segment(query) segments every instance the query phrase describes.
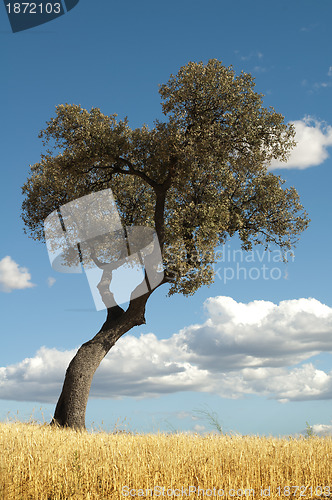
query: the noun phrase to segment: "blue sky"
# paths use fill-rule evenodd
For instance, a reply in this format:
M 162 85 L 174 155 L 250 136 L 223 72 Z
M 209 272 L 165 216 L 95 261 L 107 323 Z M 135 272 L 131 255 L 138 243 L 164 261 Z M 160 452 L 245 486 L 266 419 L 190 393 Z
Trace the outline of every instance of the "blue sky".
M 257 91 L 264 94 L 264 106 L 272 106 L 290 122 L 295 122 L 298 144 L 287 165 L 273 164 L 273 171 L 295 186 L 312 221 L 287 265 L 277 262 L 277 252 L 270 255 L 258 246 L 250 256 L 240 252 L 237 239 L 229 240 L 217 265 L 215 283 L 198 291 L 193 297 L 166 297 L 167 285 L 163 285 L 149 298 L 145 325 L 128 332 L 114 347 L 95 374 L 87 410 L 86 424 L 112 430 L 115 423 L 135 432 L 180 431 L 206 432 L 214 429 L 198 410 L 216 414 L 225 432 L 278 436 L 304 432 L 307 420 L 318 434 L 332 433 L 332 334 L 331 249 L 332 117 L 332 77 L 331 28 L 332 4 L 328 1 L 267 2 L 263 0 L 226 2 L 222 0 L 155 2 L 83 0 L 67 14 L 39 27 L 12 34 L 4 6 L 0 15 L 1 65 L 1 186 L 0 295 L 2 343 L 0 353 L 0 419 L 16 415 L 24 421 L 34 412 L 36 419 L 50 420 L 61 389 L 66 367 L 80 345 L 96 334 L 105 319 L 105 311 L 96 311 L 85 274 L 58 274 L 51 268 L 46 247 L 23 234 L 21 187 L 28 176 L 29 165 L 39 161 L 43 146 L 37 134 L 54 115 L 56 104 L 80 104 L 85 108 L 98 107 L 106 114 L 117 113 L 119 118 L 127 117 L 132 128 L 162 118 L 158 86 L 190 61 L 221 60 L 226 66 L 233 65 L 237 75 L 242 69 L 255 77 Z

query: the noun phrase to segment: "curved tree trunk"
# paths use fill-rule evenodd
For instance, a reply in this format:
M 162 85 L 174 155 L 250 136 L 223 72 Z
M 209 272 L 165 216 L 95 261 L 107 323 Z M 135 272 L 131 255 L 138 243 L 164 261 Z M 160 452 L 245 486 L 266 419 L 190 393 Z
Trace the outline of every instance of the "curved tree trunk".
M 51 424 L 79 429 L 85 429 L 85 414 L 91 385 L 94 374 L 103 359 L 119 338 L 134 327 L 145 323 L 145 312 L 146 302 L 155 289 L 171 280 L 167 272 L 161 271 L 162 280 L 155 280 L 156 286 L 150 286 L 146 271 L 144 280 L 132 291 L 129 308 L 125 311 L 116 304 L 113 293 L 109 290 L 112 277 L 112 271 L 118 267 L 119 261 L 112 265 L 99 263 L 92 244 L 91 256 L 97 266 L 103 270 L 102 278 L 97 287 L 104 303 L 107 308 L 107 317 L 105 323 L 95 337 L 81 346 L 69 365 L 67 369 L 63 386 Z M 164 239 L 164 221 L 163 216 L 166 192 L 171 182 L 170 174 L 165 182 L 161 185 L 156 197 L 155 222 L 156 232 L 158 237 L 153 250 L 149 258 L 149 267 L 157 277 L 160 251 L 162 251 Z
M 118 339 L 129 330 L 134 327 L 145 323 L 145 309 L 146 303 L 153 290 L 150 291 L 130 301 L 129 308 L 125 311 L 117 305 L 108 309 L 106 321 L 95 337 L 81 346 L 75 356 L 70 363 L 67 369 L 61 394 L 57 403 L 51 425 L 58 425 L 62 427 L 69 427 L 77 429 L 85 429 L 85 416 L 89 393 L 94 374 L 103 359 Z M 164 279 L 158 286 L 165 282 Z

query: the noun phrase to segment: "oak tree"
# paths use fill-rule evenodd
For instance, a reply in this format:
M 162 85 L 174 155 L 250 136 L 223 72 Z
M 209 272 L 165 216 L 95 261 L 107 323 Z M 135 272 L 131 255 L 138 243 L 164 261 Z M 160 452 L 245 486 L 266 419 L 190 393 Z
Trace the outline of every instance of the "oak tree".
M 96 335 L 80 347 L 69 365 L 52 422 L 62 426 L 84 428 L 86 406 L 93 376 L 100 363 L 118 339 L 132 328 L 145 323 L 145 312 L 147 300 L 156 288 L 164 284 L 168 285 L 168 294 L 193 295 L 202 285 L 210 285 L 214 280 L 215 249 L 236 233 L 240 239 L 244 251 L 259 243 L 269 250 L 274 244 L 285 253 L 293 247 L 309 221 L 294 187 L 285 188 L 283 180 L 268 170 L 272 158 L 287 161 L 289 153 L 296 143 L 294 126 L 284 123 L 284 117 L 272 108 L 263 108 L 263 96 L 255 91 L 254 77 L 244 72 L 236 76 L 234 69 L 213 58 L 206 63 L 188 63 L 159 88 L 165 120 L 155 120 L 153 128 L 147 126 L 131 129 L 127 119 L 117 120 L 117 114 L 106 116 L 97 107 L 87 111 L 79 105 L 67 104 L 57 106 L 55 115 L 40 134 L 46 148 L 39 163 L 34 164 L 22 189 L 24 197 L 22 213 L 26 233 L 36 240 L 45 241 L 44 222 L 50 213 L 67 203 L 87 195 L 111 188 L 124 227 L 141 226 L 153 228 L 157 235 L 162 257 L 163 277 L 156 287 L 142 292 L 134 291 L 126 311 L 112 299 L 104 324 Z M 113 275 L 107 268 L 102 286 L 110 296 L 109 286 Z M 104 251 L 93 261 L 102 269 L 108 261 Z

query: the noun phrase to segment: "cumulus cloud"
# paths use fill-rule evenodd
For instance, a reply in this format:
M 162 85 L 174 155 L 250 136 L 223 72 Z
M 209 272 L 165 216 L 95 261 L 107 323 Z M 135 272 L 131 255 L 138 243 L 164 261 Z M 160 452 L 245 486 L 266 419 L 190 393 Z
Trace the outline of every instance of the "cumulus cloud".
M 273 160 L 269 169 L 290 168 L 303 169 L 322 164 L 329 156 L 328 149 L 332 144 L 332 127 L 310 117 L 305 117 L 303 120 L 293 121 L 296 131 L 296 136 L 295 138 L 297 145 L 292 151 L 289 159 L 286 163 Z
M 63 351 L 41 347 L 33 358 L 27 358 L 22 361 L 15 364 L 0 368 L 0 389 L 1 399 L 15 400 L 20 401 L 38 401 L 48 403 L 52 403 L 56 402 L 56 393 L 58 397 L 62 385 L 65 371 L 77 350 Z
M 29 288 L 36 286 L 36 285 L 30 282 L 31 276 L 27 269 L 19 266 L 10 256 L 5 256 L 0 262 L 0 290 L 4 292 L 9 293 L 13 291 L 13 290 Z
M 313 434 L 320 436 L 332 436 L 332 425 L 324 424 L 314 424 L 312 427 Z
M 205 323 L 189 325 L 166 339 L 158 339 L 154 333 L 143 334 L 138 338 L 128 334 L 120 339 L 97 369 L 91 388 L 91 398 L 118 398 L 129 396 L 139 399 L 184 391 L 208 392 L 227 398 L 237 399 L 249 394 L 255 394 L 278 400 L 279 402 L 332 399 L 332 370 L 328 373 L 315 367 L 313 357 L 323 352 L 332 353 L 332 309 L 313 298 L 305 298 L 283 301 L 278 304 L 263 300 L 246 303 L 237 302 L 229 297 L 220 296 L 207 299 L 204 304 L 207 316 Z M 55 403 L 59 395 L 66 369 L 76 350 L 61 352 L 56 349 L 42 347 L 33 358 L 28 358 L 16 364 L 0 368 L 0 398 L 23 401 L 35 401 Z

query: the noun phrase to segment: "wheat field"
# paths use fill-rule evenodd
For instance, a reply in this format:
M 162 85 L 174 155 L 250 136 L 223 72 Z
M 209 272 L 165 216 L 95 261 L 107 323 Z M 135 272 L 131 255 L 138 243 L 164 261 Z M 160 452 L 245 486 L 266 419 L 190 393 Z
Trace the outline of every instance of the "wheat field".
M 332 437 L 281 438 L 249 436 L 173 434 L 151 434 L 145 435 L 125 433 L 81 432 L 42 425 L 6 422 L 0 424 L 1 445 L 0 466 L 0 498 L 4 500 L 76 500 L 142 498 L 270 498 L 332 498 Z

